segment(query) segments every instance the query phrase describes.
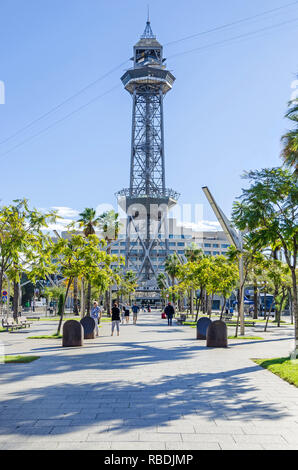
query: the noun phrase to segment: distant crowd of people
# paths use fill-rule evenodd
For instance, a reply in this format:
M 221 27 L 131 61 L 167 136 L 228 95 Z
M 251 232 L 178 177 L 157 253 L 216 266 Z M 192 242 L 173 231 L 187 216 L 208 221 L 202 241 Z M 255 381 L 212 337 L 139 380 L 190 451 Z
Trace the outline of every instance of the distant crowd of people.
M 130 312 L 132 312 L 133 324 L 135 325 L 137 324 L 138 314 L 141 309 L 145 312 L 151 312 L 151 308 L 150 305 L 146 305 L 138 306 L 136 302 L 130 307 L 129 305 L 123 304 L 120 306 L 116 300 L 113 304 L 111 311 L 111 321 L 112 319 L 111 336 L 115 335 L 114 334 L 115 329 L 118 337 L 120 333 L 120 323 L 125 324 L 129 324 Z M 103 307 L 99 305 L 97 301 L 93 301 L 93 306 L 91 310 L 91 316 L 95 322 L 95 332 L 97 337 L 99 334 L 99 330 L 98 326 L 100 321 L 103 310 Z M 165 308 L 163 314 L 168 320 L 168 325 L 171 326 L 172 324 L 172 320 L 175 314 L 175 310 L 170 301 Z

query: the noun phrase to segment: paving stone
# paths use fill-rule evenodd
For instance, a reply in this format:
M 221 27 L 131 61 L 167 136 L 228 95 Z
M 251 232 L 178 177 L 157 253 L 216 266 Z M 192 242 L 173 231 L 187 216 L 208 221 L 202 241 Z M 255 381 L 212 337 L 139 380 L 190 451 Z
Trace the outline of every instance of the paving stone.
M 57 450 L 107 450 L 111 449 L 111 443 L 109 442 L 83 442 L 77 441 L 79 442 L 59 442 L 57 448 Z
M 187 434 L 183 433 L 181 434 L 182 440 L 183 442 L 187 441 L 190 442 L 202 442 L 200 443 L 207 442 L 229 443 L 234 444 L 235 442 L 232 436 L 227 434 L 214 434 L 216 433 L 208 434 Z
M 113 432 L 109 431 L 103 432 L 97 432 L 92 430 L 92 432 L 88 434 L 87 441 L 105 441 L 116 442 L 121 440 L 130 441 L 139 441 L 139 433 L 135 431 Z
M 129 441 L 117 441 L 115 442 L 111 442 L 111 449 L 116 450 L 128 450 L 126 451 L 133 450 L 164 450 L 166 449 L 165 444 L 164 442 L 151 442 Z
M 249 443 L 245 444 L 245 443 L 228 443 L 221 442 L 220 445 L 221 450 L 264 450 L 264 447 L 260 444 L 253 443 Z
M 158 441 L 163 441 L 167 442 L 169 440 L 181 441 L 182 439 L 180 434 L 176 433 L 157 433 L 142 431 L 140 431 L 139 438 L 140 441 L 150 442 L 151 441 L 155 441 L 160 442 Z
M 171 450 L 220 450 L 221 448 L 219 444 L 215 442 L 205 442 L 203 443 L 191 441 L 185 441 L 181 442 L 177 441 L 169 442 L 167 440 L 166 445 L 166 449 Z
M 267 443 L 272 444 L 277 443 L 286 443 L 286 442 L 282 437 L 281 435 L 233 435 L 233 437 L 236 443 L 243 444 L 253 444 L 253 443 L 262 445 Z

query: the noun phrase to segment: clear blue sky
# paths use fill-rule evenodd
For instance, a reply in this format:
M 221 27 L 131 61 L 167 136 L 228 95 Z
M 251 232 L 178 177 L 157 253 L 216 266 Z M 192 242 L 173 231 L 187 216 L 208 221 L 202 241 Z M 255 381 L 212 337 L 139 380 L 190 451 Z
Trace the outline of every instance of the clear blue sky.
M 244 170 L 279 165 L 280 137 L 288 126 L 283 117 L 292 92 L 291 85 L 298 71 L 297 48 L 298 4 L 254 20 L 164 47 L 168 67 L 176 76 L 175 86 L 165 99 L 166 183 L 181 193 L 180 203 L 206 203 L 200 186 L 208 185 L 225 211 L 229 213 L 234 198 L 240 194 L 243 183 L 239 176 Z M 0 19 L 0 79 L 6 84 L 6 105 L 0 105 L 0 142 L 79 90 L 132 56 L 132 48 L 144 29 L 148 2 L 140 0 L 2 0 Z M 53 113 L 4 144 L 0 145 L 0 161 L 1 167 L 0 198 L 5 204 L 18 197 L 27 197 L 37 207 L 65 206 L 79 210 L 103 203 L 115 203 L 114 193 L 129 184 L 129 173 L 131 122 L 131 98 L 121 85 L 120 77 L 126 66 L 123 66 Z M 152 28 L 158 39 L 163 44 L 289 3 L 291 0 L 212 0 L 208 1 L 188 0 L 181 2 L 150 0 L 150 12 Z M 116 89 L 58 125 L 7 154 L 3 154 L 95 97 L 118 85 Z M 295 22 L 245 38 L 181 55 L 174 54 L 202 47 L 296 18 Z M 206 205 L 205 218 L 214 220 L 213 214 Z

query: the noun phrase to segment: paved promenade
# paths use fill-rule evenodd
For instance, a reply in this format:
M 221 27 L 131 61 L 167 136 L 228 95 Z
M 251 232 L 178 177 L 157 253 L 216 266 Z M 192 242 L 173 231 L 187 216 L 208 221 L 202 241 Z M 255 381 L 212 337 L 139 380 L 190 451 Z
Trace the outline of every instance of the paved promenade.
M 265 341 L 230 341 L 228 349 L 206 349 L 204 341 L 194 341 L 195 330 L 186 326 L 167 326 L 158 313 L 141 313 L 137 327 L 132 324 L 121 326 L 120 336 L 110 337 L 110 325 L 104 324 L 99 339 L 86 341 L 84 348 L 61 348 L 61 340 L 28 340 L 28 336 L 53 333 L 57 324 L 50 322 L 36 322 L 30 330 L 0 334 L 0 340 L 5 343 L 6 354 L 25 354 L 42 356 L 40 360 L 27 364 L 0 364 L 0 449 L 215 449 L 298 449 L 298 389 L 256 365 L 250 358 L 287 356 L 293 345 L 292 330 L 289 326 L 271 327 Z M 251 334 L 265 336 L 257 327 Z

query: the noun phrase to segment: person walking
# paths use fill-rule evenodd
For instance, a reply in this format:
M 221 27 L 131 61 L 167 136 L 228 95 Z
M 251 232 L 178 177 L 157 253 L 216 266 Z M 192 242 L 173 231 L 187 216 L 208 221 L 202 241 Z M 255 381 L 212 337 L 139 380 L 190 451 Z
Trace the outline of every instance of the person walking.
M 91 318 L 93 318 L 95 322 L 95 332 L 96 336 L 99 336 L 99 331 L 98 324 L 100 313 L 100 308 L 98 305 L 97 301 L 94 301 L 93 303 L 93 307 L 91 311 Z
M 126 323 L 127 324 L 129 323 L 129 319 L 130 311 L 128 306 L 126 306 L 125 309 L 125 315 L 124 313 L 125 317 Z
M 136 325 L 138 313 L 139 312 L 139 308 L 135 302 L 133 306 L 132 305 L 133 319 L 133 324 Z
M 111 336 L 113 336 L 114 330 L 116 326 L 117 332 L 117 336 L 119 336 L 120 314 L 120 310 L 118 306 L 117 302 L 115 302 L 113 307 L 112 308 L 112 329 Z
M 168 302 L 168 305 L 166 306 L 164 311 L 168 319 L 168 325 L 171 326 L 172 326 L 172 321 L 173 317 L 175 314 L 175 310 L 171 303 L 172 302 Z
M 125 314 L 125 312 L 126 308 L 124 304 L 122 307 L 121 314 L 121 318 L 122 324 L 124 324 Z

